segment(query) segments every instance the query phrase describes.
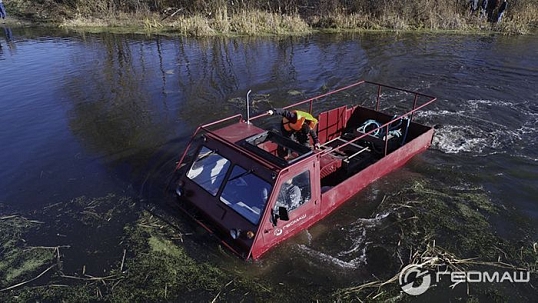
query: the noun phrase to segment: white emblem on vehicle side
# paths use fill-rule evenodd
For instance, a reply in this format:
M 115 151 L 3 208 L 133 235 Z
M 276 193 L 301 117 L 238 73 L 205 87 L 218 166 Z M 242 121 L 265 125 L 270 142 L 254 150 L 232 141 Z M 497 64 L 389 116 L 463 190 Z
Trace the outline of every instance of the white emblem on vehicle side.
M 289 228 L 300 221 L 306 218 L 306 214 L 303 214 L 303 215 L 295 219 L 282 227 L 282 229 L 280 228 L 275 228 L 273 232 L 275 236 L 279 236 L 283 233 L 283 229 L 285 229 Z

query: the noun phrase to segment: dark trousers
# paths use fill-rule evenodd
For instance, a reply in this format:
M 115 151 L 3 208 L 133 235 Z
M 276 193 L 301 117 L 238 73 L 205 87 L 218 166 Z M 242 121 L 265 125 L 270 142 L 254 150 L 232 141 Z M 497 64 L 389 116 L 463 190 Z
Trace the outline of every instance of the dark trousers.
M 306 134 L 301 131 L 289 131 L 284 128 L 283 124 L 281 124 L 280 127 L 280 131 L 283 136 L 287 138 L 289 138 L 299 143 L 308 147 L 311 147 L 309 142 L 308 133 L 306 133 Z M 279 145 L 277 149 L 277 152 L 278 156 L 283 158 L 289 155 L 289 150 Z
M 3 19 L 7 16 L 5 8 L 3 4 L 4 3 L 0 3 L 0 17 Z

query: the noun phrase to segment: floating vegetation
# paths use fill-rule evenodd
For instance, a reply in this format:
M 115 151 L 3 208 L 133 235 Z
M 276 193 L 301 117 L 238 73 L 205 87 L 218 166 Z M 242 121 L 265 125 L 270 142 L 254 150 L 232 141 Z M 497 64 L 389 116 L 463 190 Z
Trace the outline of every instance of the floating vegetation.
M 80 197 L 66 203 L 59 203 L 48 206 L 41 212 L 32 215 L 45 218 L 44 222 L 32 220 L 18 215 L 0 216 L 0 232 L 3 245 L 0 255 L 0 302 L 22 302 L 35 301 L 58 302 L 105 301 L 109 302 L 160 301 L 194 301 L 221 302 L 273 298 L 274 294 L 255 280 L 245 279 L 219 269 L 215 264 L 190 256 L 184 246 L 186 235 L 178 228 L 175 219 L 138 205 L 130 198 L 110 195 L 98 198 Z M 32 246 L 34 242 L 59 241 L 67 244 L 58 246 Z
M 150 301 L 156 301 L 172 299 L 180 294 L 185 297 L 208 296 L 219 290 L 226 277 L 223 272 L 206 263 L 199 263 L 190 257 L 181 245 L 183 234 L 147 211 L 143 211 L 137 221 L 133 224 L 126 225 L 126 240 L 129 252 L 133 257 L 127 259 L 122 273 L 131 285 L 145 285 L 141 288 L 133 288 L 125 283 L 119 284 L 112 296 L 117 299 L 123 299 L 128 303 L 140 297 Z
M 254 111 L 260 111 L 268 109 L 271 107 L 272 102 L 269 94 L 259 94 L 253 93 L 249 95 L 250 109 Z M 245 107 L 246 101 L 246 97 L 235 97 L 227 100 L 227 102 L 235 108 L 243 110 Z M 227 105 L 225 105 L 225 109 L 229 109 Z
M 156 302 L 172 301 L 191 302 L 239 302 L 243 301 L 276 302 L 288 302 L 297 298 L 305 300 L 328 299 L 332 301 L 393 301 L 413 299 L 403 292 L 398 283 L 399 273 L 407 264 L 416 264 L 433 271 L 441 266 L 446 270 L 525 270 L 533 274 L 531 284 L 535 281 L 538 264 L 538 242 L 522 234 L 520 239 L 504 239 L 496 234 L 492 218 L 503 217 L 505 210 L 490 200 L 484 189 L 455 186 L 438 188 L 426 181 L 418 181 L 407 185 L 403 191 L 385 197 L 375 211 L 379 216 L 380 224 L 367 224 L 370 244 L 365 249 L 365 261 L 360 270 L 371 273 L 373 280 L 355 281 L 353 285 L 337 290 L 309 279 L 309 285 L 288 284 L 269 280 L 265 274 L 251 274 L 252 266 L 237 266 L 225 257 L 225 265 L 219 261 L 226 253 L 205 246 L 191 226 L 184 226 L 181 217 L 156 207 L 152 208 L 128 197 L 110 195 L 96 198 L 80 197 L 67 202 L 52 204 L 41 211 L 23 215 L 8 215 L 0 207 L 0 302 L 96 302 L 131 302 L 135 301 Z M 464 300 L 477 300 L 477 293 L 499 301 L 515 300 L 524 302 L 529 296 L 512 291 L 511 286 L 483 283 L 479 286 L 467 286 L 467 295 L 457 297 Z M 428 292 L 434 293 L 445 286 L 438 285 Z
M 515 243 L 497 236 L 494 227 L 489 224 L 488 216 L 500 215 L 501 209 L 491 201 L 482 189 L 467 189 L 454 187 L 436 188 L 426 181 L 417 181 L 398 193 L 384 198 L 378 208 L 392 210 L 392 224 L 380 235 L 386 242 L 383 247 L 385 256 L 389 256 L 385 261 L 393 265 L 386 268 L 400 268 L 392 272 L 393 276 L 379 277 L 372 281 L 366 281 L 360 285 L 338 290 L 334 295 L 338 300 L 377 301 L 394 301 L 410 297 L 401 291 L 399 284 L 400 270 L 410 264 L 414 264 L 426 270 L 435 271 L 443 270 L 449 272 L 471 270 L 475 269 L 486 270 L 506 269 L 524 271 L 536 274 L 538 265 L 537 244 L 531 241 Z M 474 295 L 479 293 L 505 301 L 509 295 L 498 289 L 480 285 L 484 288 L 473 288 Z M 467 284 L 467 299 L 476 299 L 470 292 Z
M 300 91 L 296 90 L 288 90 L 287 93 L 288 95 L 293 96 L 304 95 L 304 93 Z
M 5 291 L 15 288 L 9 284 L 20 285 L 24 285 L 33 273 L 49 265 L 54 261 L 55 257 L 56 248 L 44 247 L 32 247 L 27 245 L 24 238 L 25 233 L 43 222 L 28 219 L 18 215 L 0 216 L 0 241 L 2 245 L 0 252 L 0 291 Z

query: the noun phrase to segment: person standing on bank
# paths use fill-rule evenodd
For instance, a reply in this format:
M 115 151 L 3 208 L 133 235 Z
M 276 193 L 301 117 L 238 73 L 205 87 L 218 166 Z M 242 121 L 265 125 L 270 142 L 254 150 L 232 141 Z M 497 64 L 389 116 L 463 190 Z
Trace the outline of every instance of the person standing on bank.
M 498 13 L 497 23 L 501 22 L 501 20 L 504 14 L 507 7 L 507 0 L 504 0 L 502 4 L 501 4 L 499 8 Z
M 488 0 L 487 17 L 487 21 L 489 22 L 493 22 L 497 19 L 494 18 L 494 12 L 498 6 L 499 2 L 499 0 L 490 0 L 489 2 Z
M 478 9 L 478 4 L 479 6 L 478 0 L 471 0 L 470 3 L 470 14 L 471 16 L 475 14 Z
M 297 110 L 290 111 L 282 108 L 268 110 L 266 114 L 273 115 L 281 115 L 283 118 L 281 124 L 281 132 L 283 136 L 294 139 L 301 144 L 311 147 L 309 140 L 309 136 L 311 137 L 316 148 L 320 147 L 319 141 L 315 129 L 318 121 L 309 113 Z
M 483 19 L 487 18 L 487 12 L 488 4 L 488 0 L 482 0 L 481 8 L 480 13 L 480 18 Z
M 5 19 L 7 15 L 5 8 L 3 4 L 3 0 L 0 0 L 0 16 L 3 20 L 4 24 L 5 23 Z

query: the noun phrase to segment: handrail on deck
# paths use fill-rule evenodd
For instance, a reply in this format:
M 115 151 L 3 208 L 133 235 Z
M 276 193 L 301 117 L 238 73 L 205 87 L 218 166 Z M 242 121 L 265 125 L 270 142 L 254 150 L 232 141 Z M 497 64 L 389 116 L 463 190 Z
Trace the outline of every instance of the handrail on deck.
M 377 131 L 385 128 L 384 149 L 384 155 L 386 156 L 388 152 L 388 140 L 389 126 L 393 123 L 402 119 L 407 118 L 412 121 L 414 113 L 426 106 L 437 100 L 436 97 L 431 96 L 417 92 L 394 87 L 387 85 L 377 83 L 368 81 L 362 81 L 365 83 L 376 85 L 378 86 L 378 93 L 376 101 L 376 111 L 379 111 L 380 98 L 381 92 L 381 87 L 383 87 L 412 94 L 414 95 L 413 104 L 413 108 L 409 111 L 399 116 L 395 117 L 390 121 L 355 138 L 347 141 L 347 142 L 332 149 L 322 151 L 321 154 L 324 155 L 352 144 L 357 141 L 371 135 Z M 422 104 L 417 107 L 418 96 L 429 98 L 429 100 Z
M 319 99 L 339 92 L 347 89 L 366 83 L 365 79 L 360 81 L 352 84 L 332 91 L 328 92 L 324 94 L 307 99 L 284 107 L 282 108 L 286 109 L 298 106 L 306 103 L 310 103 L 309 106 L 310 107 L 309 112 L 312 113 L 313 103 L 315 101 Z M 263 113 L 258 115 L 251 118 L 250 120 L 252 120 L 260 118 L 265 116 L 269 114 Z
M 377 86 L 377 95 L 376 99 L 375 110 L 379 112 L 379 108 L 381 101 L 381 89 L 386 88 L 407 93 L 414 95 L 412 109 L 406 113 L 397 117 L 375 129 L 372 130 L 360 136 L 349 141 L 348 142 L 333 149 L 330 151 L 338 150 L 341 148 L 351 144 L 385 127 L 387 135 L 390 124 L 407 117 L 412 121 L 415 112 L 437 100 L 437 98 L 432 96 L 417 92 L 379 83 L 363 80 L 360 81 L 352 84 L 326 93 L 318 96 L 295 103 L 284 107 L 286 109 L 309 103 L 309 112 L 312 114 L 313 102 L 322 98 L 362 84 L 369 84 Z M 418 97 L 424 97 L 429 99 L 428 101 L 417 107 Z M 386 155 L 388 151 L 388 136 L 385 136 L 385 143 L 384 154 Z M 268 115 L 267 112 L 253 117 L 249 120 L 257 119 Z M 331 152 L 327 150 L 322 152 L 325 154 Z
M 328 96 L 348 89 L 360 85 L 365 84 L 369 84 L 374 85 L 378 87 L 376 102 L 376 111 L 379 111 L 379 107 L 382 87 L 404 92 L 414 94 L 413 110 L 417 109 L 416 105 L 419 96 L 428 98 L 432 99 L 436 99 L 435 97 L 414 91 L 399 88 L 371 81 L 362 80 L 355 83 L 349 85 L 326 93 L 321 95 L 317 96 L 301 101 L 292 104 L 282 108 L 286 109 L 309 103 L 309 113 L 312 113 L 313 103 L 317 100 Z M 263 113 L 250 118 L 251 121 L 268 115 L 267 113 Z M 426 105 L 436 100 L 432 100 L 431 102 L 427 102 Z
M 381 88 L 386 88 L 411 94 L 414 94 L 413 106 L 412 110 L 391 120 L 383 125 L 345 143 L 332 150 L 332 151 L 337 150 L 369 135 L 382 128 L 386 128 L 388 130 L 390 124 L 394 122 L 409 116 L 409 119 L 412 121 L 414 113 L 422 108 L 435 101 L 438 98 L 417 92 L 365 80 L 362 80 L 357 82 L 321 95 L 310 98 L 284 107 L 286 109 L 309 103 L 309 112 L 312 113 L 313 105 L 314 102 L 320 99 L 339 92 L 364 84 L 369 84 L 377 86 L 376 111 L 379 111 L 381 92 Z M 192 136 L 177 165 L 176 170 L 180 168 L 194 140 L 200 131 L 203 130 L 209 133 L 213 133 L 207 128 L 230 120 L 238 117 L 240 122 L 244 119 L 241 114 L 236 114 L 236 115 L 206 124 L 198 126 L 196 130 Z M 417 107 L 418 97 L 425 97 L 431 99 Z M 267 113 L 263 113 L 250 118 L 249 121 L 251 121 L 268 115 Z M 388 136 L 385 136 L 385 155 L 387 154 Z M 330 151 L 325 151 L 322 153 L 327 153 Z

